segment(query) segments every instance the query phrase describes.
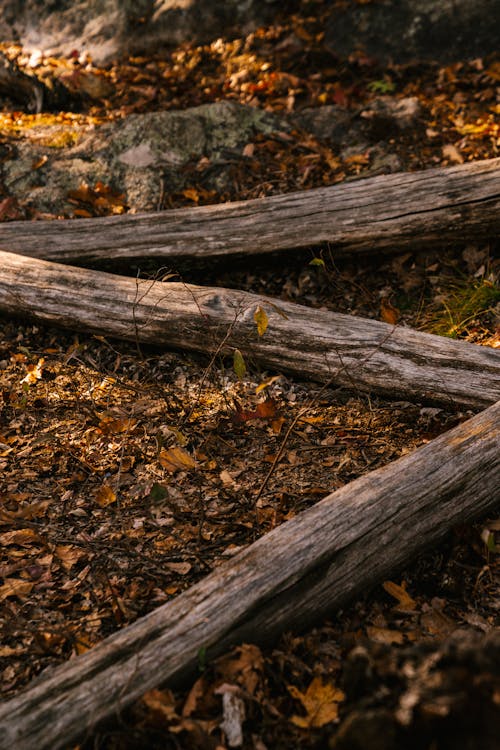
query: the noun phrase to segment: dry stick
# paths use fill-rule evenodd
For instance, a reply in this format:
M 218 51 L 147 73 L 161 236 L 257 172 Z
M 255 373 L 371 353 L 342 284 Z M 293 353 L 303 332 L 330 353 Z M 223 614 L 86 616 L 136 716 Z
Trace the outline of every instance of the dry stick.
M 232 332 L 221 354 L 232 354 L 235 348 L 248 352 L 265 367 L 299 374 L 301 378 L 327 382 L 335 375 L 335 384 L 392 397 L 423 400 L 453 406 L 482 408 L 500 399 L 500 351 L 366 319 L 318 310 L 249 293 L 218 288 L 200 287 L 177 282 L 158 284 L 26 258 L 19 255 L 0 251 L 0 311 L 27 315 L 44 322 L 134 341 L 138 337 L 140 342 L 213 354 L 225 333 Z M 253 315 L 258 306 L 266 310 L 269 321 L 265 334 L 259 338 Z
M 401 567 L 426 546 L 436 543 L 453 526 L 494 511 L 500 500 L 499 471 L 500 402 L 407 456 L 352 482 L 258 540 L 183 594 L 110 637 L 85 654 L 39 677 L 27 691 L 0 706 L 0 750 L 57 750 L 74 742 L 101 721 L 132 703 L 147 690 L 166 682 L 173 686 L 179 678 L 194 674 L 200 648 L 206 648 L 209 658 L 227 650 L 231 645 L 247 640 L 263 643 L 273 640 L 285 629 L 307 627 Z
M 156 213 L 71 220 L 60 222 L 0 222 L 0 249 L 13 251 L 33 257 L 71 263 L 110 259 L 158 259 L 185 258 L 208 259 L 307 248 L 327 242 L 333 245 L 336 253 L 413 250 L 497 236 L 500 230 L 500 158 L 418 172 L 383 175 L 310 190 L 246 201 L 194 208 L 176 209 Z

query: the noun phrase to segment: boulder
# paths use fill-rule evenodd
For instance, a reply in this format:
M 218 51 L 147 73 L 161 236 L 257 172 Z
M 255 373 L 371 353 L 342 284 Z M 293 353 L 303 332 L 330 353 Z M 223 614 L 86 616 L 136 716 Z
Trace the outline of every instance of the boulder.
M 358 52 L 375 59 L 378 63 L 406 63 L 416 60 L 434 60 L 445 63 L 480 57 L 498 51 L 498 27 L 500 16 L 500 0 L 415 0 L 382 0 L 378 2 L 363 4 L 351 2 L 331 15 L 326 29 L 325 44 L 329 50 L 340 57 L 347 57 Z

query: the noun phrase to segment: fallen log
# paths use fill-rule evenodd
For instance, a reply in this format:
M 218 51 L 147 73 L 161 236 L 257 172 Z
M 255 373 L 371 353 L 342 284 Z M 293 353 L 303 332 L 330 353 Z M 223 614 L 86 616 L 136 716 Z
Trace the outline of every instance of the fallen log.
M 177 209 L 156 213 L 63 221 L 14 222 L 0 223 L 0 249 L 58 262 L 79 263 L 109 259 L 137 260 L 154 258 L 164 260 L 176 257 L 196 259 L 265 253 L 286 249 L 301 249 L 329 242 L 335 253 L 412 250 L 497 236 L 500 230 L 500 158 L 446 168 L 437 168 L 419 172 L 377 176 L 327 187 L 241 202 L 194 208 Z
M 171 684 L 195 671 L 200 648 L 206 648 L 209 659 L 242 641 L 267 643 L 287 629 L 305 628 L 410 561 L 423 547 L 436 543 L 452 526 L 477 518 L 493 510 L 500 500 L 499 472 L 500 402 L 412 453 L 341 488 L 317 504 L 258 540 L 183 594 L 110 637 L 85 654 L 39 677 L 29 689 L 0 707 L 0 750 L 56 750 L 77 740 L 99 722 L 119 712 L 147 690 L 167 681 Z
M 207 353 L 233 354 L 237 348 L 249 359 L 278 370 L 291 372 L 303 377 L 394 397 L 476 408 L 486 407 L 500 398 L 500 351 L 452 340 L 377 321 L 313 309 L 292 303 L 240 291 L 203 287 L 181 283 L 139 280 L 42 261 L 0 251 L 0 311 L 28 316 L 44 322 L 134 341 Z M 266 314 L 269 326 L 261 337 L 253 317 L 260 307 Z

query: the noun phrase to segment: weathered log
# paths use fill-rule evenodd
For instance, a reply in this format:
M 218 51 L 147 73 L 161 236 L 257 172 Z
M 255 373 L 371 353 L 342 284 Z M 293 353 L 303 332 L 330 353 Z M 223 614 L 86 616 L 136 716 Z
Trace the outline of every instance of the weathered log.
M 0 252 L 0 310 L 32 317 L 44 322 L 140 342 L 210 353 L 232 354 L 237 347 L 249 360 L 255 360 L 268 367 L 291 372 L 303 377 L 396 397 L 477 408 L 491 404 L 500 398 L 500 351 L 452 340 L 377 321 L 313 309 L 292 303 L 240 291 L 195 286 L 178 282 L 166 283 L 134 279 L 27 258 L 17 254 Z M 268 329 L 260 337 L 253 317 L 260 306 L 268 317 Z
M 427 247 L 497 236 L 500 230 L 500 158 L 447 168 L 437 168 L 419 172 L 384 175 L 311 190 L 241 202 L 139 215 L 128 215 L 59 222 L 13 222 L 0 224 L 0 249 L 44 259 L 71 263 L 120 258 L 130 260 L 153 258 L 166 260 L 175 257 L 203 258 L 266 253 L 286 249 L 297 249 L 330 243 L 335 253 L 384 251 L 419 250 Z
M 500 500 L 499 472 L 500 402 L 416 451 L 341 488 L 225 562 L 200 583 L 81 656 L 40 677 L 26 692 L 0 706 L 0 750 L 56 750 L 90 731 L 96 723 L 120 711 L 147 690 L 167 681 L 172 684 L 196 669 L 198 650 L 206 647 L 209 658 L 244 640 L 261 643 L 270 642 L 284 629 L 306 627 L 399 568 L 423 548 L 438 541 L 453 525 L 474 519 L 493 510 Z

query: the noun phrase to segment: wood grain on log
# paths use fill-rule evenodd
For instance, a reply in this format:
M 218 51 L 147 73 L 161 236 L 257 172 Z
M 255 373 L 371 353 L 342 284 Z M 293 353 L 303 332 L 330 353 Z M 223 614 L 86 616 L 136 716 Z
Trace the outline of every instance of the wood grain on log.
M 296 304 L 239 291 L 195 286 L 177 282 L 169 283 L 133 279 L 28 258 L 0 251 L 0 311 L 29 316 L 44 322 L 140 342 L 201 352 L 231 354 L 237 347 L 249 361 L 256 361 L 267 367 L 294 373 L 301 377 L 379 393 L 388 396 L 476 408 L 487 406 L 500 398 L 500 351 L 444 338 L 381 322 L 307 308 Z M 254 315 L 259 305 L 268 316 L 269 324 L 264 336 L 258 336 Z
M 0 750 L 56 750 L 77 740 L 99 721 L 112 716 L 148 690 L 168 680 L 171 684 L 195 670 L 200 648 L 205 647 L 210 658 L 241 641 L 270 642 L 285 629 L 306 627 L 399 568 L 425 547 L 438 541 L 453 525 L 469 521 L 493 510 L 500 500 L 499 472 L 500 402 L 422 448 L 343 487 L 242 551 L 186 592 L 89 651 L 37 679 L 31 688 L 0 707 Z
M 121 258 L 126 260 L 217 257 L 267 253 L 278 250 L 307 248 L 329 242 L 335 253 L 384 251 L 419 250 L 427 247 L 497 236 L 500 230 L 500 158 L 446 168 L 439 168 L 418 172 L 377 176 L 327 187 L 241 202 L 139 215 L 128 215 L 57 222 L 13 222 L 0 224 L 0 249 L 49 260 L 72 263 Z

